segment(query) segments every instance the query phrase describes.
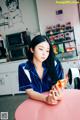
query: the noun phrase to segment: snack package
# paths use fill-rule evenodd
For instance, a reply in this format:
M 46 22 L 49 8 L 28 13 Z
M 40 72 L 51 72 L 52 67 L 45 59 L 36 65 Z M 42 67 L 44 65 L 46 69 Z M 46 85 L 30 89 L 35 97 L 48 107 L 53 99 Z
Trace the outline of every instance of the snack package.
M 61 79 L 63 80 L 58 80 L 58 83 L 57 81 L 56 86 L 60 88 L 60 89 L 65 88 L 65 87 L 67 83 L 67 79 Z
M 61 100 L 62 98 L 62 92 L 61 92 L 63 88 L 65 88 L 68 81 L 68 77 L 65 78 L 57 81 L 56 85 L 53 85 L 51 90 L 50 93 L 51 95 L 52 93 L 53 98 L 56 100 Z

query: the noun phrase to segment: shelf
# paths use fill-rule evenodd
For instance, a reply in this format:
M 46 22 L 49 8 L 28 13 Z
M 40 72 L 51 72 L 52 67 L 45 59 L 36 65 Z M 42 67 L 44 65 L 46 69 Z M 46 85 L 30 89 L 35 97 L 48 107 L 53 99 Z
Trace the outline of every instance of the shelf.
M 0 59 L 0 63 L 4 63 L 8 60 L 5 58 L 4 59 Z
M 22 59 L 26 59 L 28 57 L 24 56 L 20 56 L 17 58 L 18 57 L 12 58 L 11 57 L 11 61 L 19 60 Z
M 58 32 L 53 32 L 53 30 L 50 31 L 50 30 L 46 32 L 46 34 L 50 41 L 53 47 L 53 52 L 54 50 L 55 55 L 61 54 L 62 55 L 66 53 L 69 54 L 75 52 L 77 57 L 77 55 L 78 55 L 76 46 L 76 42 L 74 32 L 73 26 L 72 29 L 70 29 Z M 73 48 L 75 49 L 72 49 Z
M 23 44 L 19 45 L 11 46 L 7 49 L 11 50 L 23 48 L 27 48 L 26 47 L 28 48 L 29 45 L 21 45 Z
M 52 30 L 47 31 L 46 34 L 48 36 L 55 35 L 68 32 L 72 32 L 74 29 L 73 28 L 71 29 L 62 31 L 56 32 L 55 32 Z M 49 33 L 52 32 L 52 34 Z
M 2 22 L 4 23 L 0 23 L 0 27 L 3 26 L 9 25 L 9 23 L 7 22 Z
M 70 51 L 72 52 L 68 52 L 60 53 L 56 55 L 60 60 L 67 59 L 71 59 L 75 57 L 76 57 L 76 51 Z
M 63 43 L 73 42 L 75 40 L 60 40 L 62 41 L 58 40 L 54 40 L 50 42 L 52 43 L 50 44 L 55 45 Z

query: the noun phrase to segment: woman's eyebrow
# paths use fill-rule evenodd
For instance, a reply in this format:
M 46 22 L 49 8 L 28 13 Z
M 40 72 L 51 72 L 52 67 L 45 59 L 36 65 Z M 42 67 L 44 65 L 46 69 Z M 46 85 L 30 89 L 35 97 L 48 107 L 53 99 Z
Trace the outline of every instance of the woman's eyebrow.
M 46 48 L 44 46 L 40 45 L 39 47 Z M 47 49 L 50 49 L 48 46 Z

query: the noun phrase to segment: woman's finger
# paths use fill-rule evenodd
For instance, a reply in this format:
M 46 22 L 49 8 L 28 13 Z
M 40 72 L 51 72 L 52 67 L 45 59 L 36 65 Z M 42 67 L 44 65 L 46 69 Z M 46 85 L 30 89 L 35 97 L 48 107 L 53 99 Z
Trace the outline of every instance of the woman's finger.
M 53 99 L 53 95 L 50 93 L 48 96 L 48 103 L 51 104 L 57 104 L 57 101 Z

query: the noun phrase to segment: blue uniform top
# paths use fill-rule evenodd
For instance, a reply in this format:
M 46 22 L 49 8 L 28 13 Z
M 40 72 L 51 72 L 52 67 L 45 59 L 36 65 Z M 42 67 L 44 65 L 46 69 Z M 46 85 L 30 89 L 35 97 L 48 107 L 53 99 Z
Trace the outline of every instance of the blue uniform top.
M 33 63 L 30 61 L 25 62 L 27 63 L 23 63 L 19 65 L 18 73 L 19 77 L 19 90 L 21 91 L 25 91 L 26 89 L 30 89 L 31 88 L 35 91 L 42 93 L 42 92 L 49 91 L 50 90 L 52 85 L 52 81 L 47 72 L 47 69 L 45 65 L 43 63 L 43 66 L 44 70 L 42 79 L 40 79 L 35 68 Z M 63 70 L 59 60 L 57 59 L 55 59 L 55 69 L 57 73 L 58 77 L 59 80 L 63 78 Z

